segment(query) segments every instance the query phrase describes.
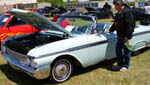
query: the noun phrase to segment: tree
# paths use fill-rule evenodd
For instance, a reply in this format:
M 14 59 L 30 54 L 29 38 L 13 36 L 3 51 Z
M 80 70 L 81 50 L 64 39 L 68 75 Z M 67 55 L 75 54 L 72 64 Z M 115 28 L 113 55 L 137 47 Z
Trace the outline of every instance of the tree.
M 71 0 L 67 0 L 67 3 L 71 3 L 72 1 Z

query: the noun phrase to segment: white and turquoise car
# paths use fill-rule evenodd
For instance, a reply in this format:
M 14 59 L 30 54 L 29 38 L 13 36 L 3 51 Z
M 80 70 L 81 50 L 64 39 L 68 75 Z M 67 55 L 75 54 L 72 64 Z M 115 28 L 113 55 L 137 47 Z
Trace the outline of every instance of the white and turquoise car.
M 11 14 L 22 19 L 33 26 L 39 29 L 39 31 L 35 33 L 20 35 L 21 36 L 10 37 L 6 39 L 2 45 L 1 52 L 4 57 L 12 67 L 16 69 L 24 72 L 38 79 L 48 78 L 53 82 L 63 82 L 70 78 L 72 73 L 75 68 L 76 70 L 75 66 L 81 66 L 84 68 L 93 65 L 97 64 L 97 63 L 107 59 L 111 59 L 115 57 L 116 56 L 115 51 L 115 47 L 117 40 L 116 32 L 109 33 L 105 33 L 105 30 L 107 30 L 110 28 L 111 24 L 105 23 L 97 23 L 94 17 L 88 16 L 62 16 L 56 24 L 52 22 L 46 18 L 35 13 L 27 11 L 15 9 L 13 9 L 7 12 Z M 131 45 L 134 47 L 131 51 L 136 52 L 141 49 L 147 46 L 148 43 L 150 43 L 150 26 L 147 26 L 137 25 L 134 31 L 133 38 L 131 41 Z M 60 27 L 65 24 L 64 28 Z M 65 23 L 62 22 L 66 19 Z

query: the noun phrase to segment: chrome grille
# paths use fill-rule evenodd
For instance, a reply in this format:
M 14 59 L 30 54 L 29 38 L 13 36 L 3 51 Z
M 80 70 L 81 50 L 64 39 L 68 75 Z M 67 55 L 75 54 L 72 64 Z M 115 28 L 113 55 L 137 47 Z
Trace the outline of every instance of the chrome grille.
M 26 55 L 21 54 L 10 49 L 11 48 L 6 47 L 6 53 L 12 58 L 18 61 L 25 61 L 26 57 Z

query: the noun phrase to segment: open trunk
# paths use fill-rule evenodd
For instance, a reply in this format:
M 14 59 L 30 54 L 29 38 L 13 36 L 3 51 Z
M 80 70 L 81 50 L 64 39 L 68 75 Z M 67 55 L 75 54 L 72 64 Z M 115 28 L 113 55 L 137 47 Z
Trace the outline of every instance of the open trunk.
M 53 42 L 64 39 L 63 37 L 54 36 L 47 34 L 43 34 L 35 33 L 37 34 L 32 34 L 28 36 L 17 39 L 7 41 L 6 44 L 6 46 L 12 50 L 22 54 L 27 54 L 29 50 L 38 46 Z

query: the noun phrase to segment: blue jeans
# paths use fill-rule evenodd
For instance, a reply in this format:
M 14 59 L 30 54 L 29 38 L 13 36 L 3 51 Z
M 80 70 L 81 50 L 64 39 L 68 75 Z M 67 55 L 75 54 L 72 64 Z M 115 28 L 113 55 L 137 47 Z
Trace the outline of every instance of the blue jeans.
M 116 46 L 116 52 L 118 65 L 119 66 L 123 67 L 121 66 L 129 68 L 130 64 L 131 51 L 126 48 L 124 44 L 125 42 L 125 38 L 123 37 L 118 37 L 118 40 Z

